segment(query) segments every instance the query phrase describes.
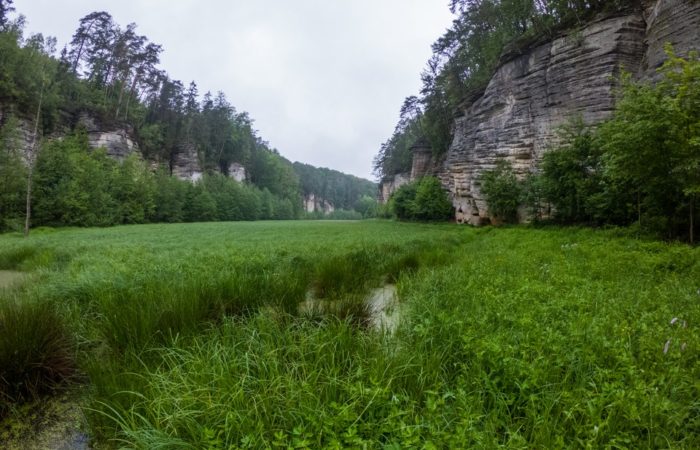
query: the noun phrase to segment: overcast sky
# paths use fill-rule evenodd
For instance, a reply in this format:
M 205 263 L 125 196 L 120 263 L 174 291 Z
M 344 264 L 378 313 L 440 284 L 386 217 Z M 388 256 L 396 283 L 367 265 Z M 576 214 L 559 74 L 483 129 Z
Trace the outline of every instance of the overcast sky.
M 107 10 L 122 27 L 135 21 L 139 32 L 164 48 L 160 65 L 175 79 L 197 82 L 200 93 L 223 91 L 238 110 L 249 112 L 261 137 L 266 140 L 286 158 L 370 178 L 372 160 L 382 142 L 390 136 L 397 121 L 399 109 L 405 97 L 417 94 L 420 88 L 420 74 L 431 54 L 430 45 L 450 26 L 452 18 L 445 0 L 32 0 L 14 0 L 16 10 L 27 17 L 28 31 L 57 37 L 60 48 L 70 40 L 80 18 L 93 11 Z

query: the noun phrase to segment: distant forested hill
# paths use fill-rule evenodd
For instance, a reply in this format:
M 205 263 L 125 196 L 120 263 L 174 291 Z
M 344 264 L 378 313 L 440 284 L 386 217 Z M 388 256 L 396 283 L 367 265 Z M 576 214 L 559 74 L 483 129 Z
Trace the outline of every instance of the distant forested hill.
M 20 228 L 26 213 L 27 187 L 31 188 L 32 225 L 101 225 L 162 221 L 287 219 L 301 217 L 303 196 L 308 193 L 308 186 L 302 182 L 295 166 L 259 136 L 248 113 L 237 110 L 222 92 L 201 94 L 195 81 L 188 84 L 176 80 L 158 66 L 163 48 L 139 33 L 135 24 L 120 26 L 108 12 L 98 11 L 81 18 L 69 44 L 58 51 L 56 39 L 37 34 L 25 37 L 23 16 L 14 14 L 11 0 L 0 0 L 0 180 L 0 231 Z M 373 183 L 333 172 L 335 176 L 325 177 L 321 195 L 341 208 L 350 208 L 365 195 L 376 197 Z M 118 155 L 111 151 L 112 140 L 120 140 Z M 107 150 L 93 151 L 104 145 Z

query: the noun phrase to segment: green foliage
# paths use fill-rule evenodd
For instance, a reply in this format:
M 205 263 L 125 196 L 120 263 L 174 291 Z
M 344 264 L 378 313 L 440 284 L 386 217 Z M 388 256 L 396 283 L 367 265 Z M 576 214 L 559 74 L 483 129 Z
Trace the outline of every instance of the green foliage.
M 301 217 L 306 220 L 361 220 L 364 218 L 362 214 L 356 210 L 350 210 L 338 209 L 331 212 L 325 213 L 320 211 L 316 211 L 312 213 L 306 213 Z
M 418 183 L 415 198 L 413 205 L 414 209 L 413 213 L 416 219 L 423 221 L 450 221 L 454 216 L 454 209 L 450 200 L 438 179 L 434 177 L 423 177 Z
M 108 157 L 103 150 L 90 151 L 85 136 L 79 133 L 60 140 L 47 142 L 39 153 L 34 181 L 33 223 L 38 226 L 100 226 L 152 222 L 183 222 L 261 220 L 287 220 L 296 218 L 299 214 L 300 202 L 293 183 L 288 185 L 284 194 L 292 197 L 279 197 L 266 188 L 261 190 L 253 184 L 241 183 L 220 174 L 205 175 L 203 179 L 195 183 L 176 179 L 162 169 L 152 173 L 145 162 L 133 154 L 120 163 Z M 5 217 L 6 225 L 18 222 L 23 213 L 24 199 L 21 195 L 26 183 L 22 170 L 11 171 L 9 162 L 5 174 L 8 179 L 7 194 L 1 197 L 0 205 L 16 212 Z M 361 219 L 361 214 L 349 211 L 343 219 Z M 284 170 L 292 181 L 296 179 L 289 164 Z M 2 153 L 10 159 L 14 153 Z M 282 158 L 270 154 L 269 159 Z M 283 185 L 277 185 L 275 189 L 281 189 Z M 338 212 L 338 219 L 344 213 Z
M 216 201 L 213 195 L 207 191 L 204 183 L 196 183 L 193 185 L 188 186 L 184 206 L 184 220 L 187 222 L 199 222 L 214 221 L 218 220 L 219 214 Z M 228 211 L 222 211 L 222 215 L 228 214 Z
M 21 229 L 21 224 L 25 211 L 25 198 L 22 194 L 26 191 L 26 168 L 22 160 L 22 156 L 19 146 L 19 138 L 16 119 L 9 119 L 0 129 L 0 232 L 12 230 L 16 231 Z
M 162 168 L 154 174 L 154 197 L 153 202 L 155 206 L 153 210 L 153 215 L 149 218 L 153 222 L 164 222 L 169 223 L 182 222 L 184 219 L 185 198 L 188 185 L 174 177 L 170 176 L 167 171 Z
M 402 220 L 435 221 L 446 221 L 451 220 L 454 216 L 452 204 L 438 179 L 430 176 L 426 176 L 415 182 L 401 186 L 392 196 L 389 201 L 389 206 L 394 215 L 398 218 Z
M 417 183 L 410 183 L 401 186 L 393 193 L 388 203 L 390 209 L 394 216 L 401 220 L 410 220 L 414 218 L 415 204 L 414 204 L 417 191 Z
M 480 180 L 481 184 L 481 190 L 486 200 L 490 214 L 498 221 L 509 223 L 516 222 L 518 218 L 518 209 L 521 202 L 522 192 L 522 188 L 510 163 L 505 160 L 499 160 L 494 168 L 483 173 Z
M 364 195 L 356 202 L 354 206 L 354 210 L 358 212 L 364 219 L 373 218 L 377 217 L 379 205 L 375 197 Z M 376 194 L 376 188 L 375 191 Z
M 681 238 L 694 242 L 697 223 L 697 198 L 700 184 L 700 109 L 697 105 L 700 97 L 700 61 L 694 52 L 683 58 L 675 56 L 669 46 L 667 50 L 668 60 L 660 70 L 663 77 L 657 84 L 634 82 L 629 74 L 623 76 L 619 99 L 613 117 L 595 130 L 576 118 L 561 129 L 559 146 L 544 154 L 538 174 L 533 173 L 522 183 L 518 183 L 510 169 L 505 165 L 483 175 L 482 187 L 491 213 L 514 221 L 521 196 L 529 207 L 531 216 L 538 219 L 548 216 L 559 222 L 626 226 L 636 223 L 640 231 L 649 232 L 665 238 Z
M 368 206 L 366 198 L 375 201 L 378 189 L 376 183 L 350 175 L 326 168 L 319 168 L 306 164 L 295 162 L 293 166 L 300 182 L 301 192 L 303 196 L 313 195 L 327 201 L 337 209 L 343 209 L 348 210 L 355 209 L 361 213 L 363 212 L 355 208 L 362 199 Z
M 292 165 L 289 161 L 283 158 L 276 152 L 265 147 L 261 147 L 252 154 L 249 169 L 249 175 L 251 182 L 262 189 L 267 189 L 274 195 L 281 198 L 288 199 L 301 206 L 299 195 L 300 191 L 299 184 L 299 178 Z
M 110 192 L 110 182 L 117 163 L 107 157 L 103 151 L 87 152 L 87 141 L 85 137 L 78 135 L 58 141 L 53 141 L 43 146 L 36 163 L 34 182 L 35 200 L 33 204 L 33 215 L 35 224 L 54 226 L 66 225 L 101 226 L 109 225 L 115 222 L 116 204 Z
M 121 28 L 108 12 L 93 12 L 82 18 L 68 48 L 55 59 L 55 39 L 36 35 L 23 38 L 24 21 L 6 22 L 4 15 L 0 20 L 0 99 L 4 121 L 1 137 L 0 175 L 5 179 L 0 191 L 0 232 L 18 228 L 23 214 L 25 167 L 20 167 L 19 150 L 13 142 L 17 119 L 28 121 L 36 116 L 41 98 L 39 137 L 77 125 L 75 134 L 80 134 L 85 116 L 98 127 L 132 129 L 145 158 L 169 169 L 154 175 L 136 155 L 117 165 L 101 151 L 90 152 L 84 138 L 72 136 L 64 142 L 45 142 L 37 164 L 36 201 L 33 208 L 35 225 L 64 225 L 99 226 L 157 221 L 169 222 L 219 220 L 291 219 L 300 216 L 302 207 L 301 197 L 312 189 L 341 209 L 351 209 L 362 195 L 376 196 L 374 183 L 332 171 L 289 162 L 259 137 L 248 114 L 236 110 L 221 92 L 200 97 L 194 81 L 186 88 L 157 67 L 162 48 L 136 32 L 136 24 Z M 195 154 L 207 175 L 202 186 L 193 187 L 177 180 L 167 179 L 184 154 Z M 212 174 L 229 175 L 233 162 L 246 168 L 248 183 L 240 184 Z M 3 15 L 11 3 L 4 2 L 0 11 Z M 304 186 L 300 182 L 300 174 L 304 174 Z
M 604 197 L 603 190 L 601 151 L 592 131 L 580 118 L 572 121 L 560 130 L 561 146 L 545 154 L 541 163 L 541 176 L 539 182 L 541 184 L 543 197 L 554 207 L 556 219 L 566 223 L 592 223 L 598 219 L 615 224 L 615 212 L 601 206 L 600 201 Z M 617 217 L 624 212 L 619 210 Z
M 39 277 L 16 294 L 15 305 L 34 304 L 51 305 L 71 336 L 71 354 L 79 354 L 89 380 L 88 431 L 95 444 L 143 448 L 171 447 L 256 448 L 294 445 L 301 448 L 470 447 L 557 448 L 561 447 L 696 448 L 700 440 L 697 417 L 699 317 L 698 301 L 699 248 L 630 238 L 625 230 L 545 229 L 485 229 L 375 221 L 357 223 L 315 222 L 156 225 L 35 232 L 28 241 L 9 235 L 0 236 L 0 261 L 11 254 L 14 266 L 45 251 L 68 254 L 67 264 L 46 266 Z M 398 327 L 392 332 L 368 326 L 360 317 L 366 290 L 382 284 L 386 278 L 398 283 Z M 308 291 L 321 286 L 327 295 L 355 305 L 323 315 L 300 313 Z M 12 345 L 24 355 L 37 345 L 25 331 L 24 345 Z M 27 326 L 0 329 L 15 334 Z
M 131 224 L 144 223 L 155 214 L 155 192 L 156 186 L 154 177 L 150 172 L 147 164 L 136 156 L 135 153 L 128 157 L 116 168 L 112 185 L 110 190 L 118 206 L 117 211 L 116 223 L 125 224 Z
M 629 192 L 626 203 L 630 205 L 632 213 L 627 216 L 628 223 L 636 219 L 640 226 L 669 237 L 684 236 L 693 242 L 696 212 L 695 205 L 698 191 L 700 159 L 700 108 L 697 103 L 700 98 L 700 61 L 694 52 L 685 59 L 675 56 L 671 49 L 667 48 L 668 60 L 660 70 L 664 77 L 656 86 L 632 82 L 629 76 L 623 79 L 623 91 L 613 119 L 601 126 L 599 138 L 605 151 L 605 180 L 619 192 L 625 190 Z

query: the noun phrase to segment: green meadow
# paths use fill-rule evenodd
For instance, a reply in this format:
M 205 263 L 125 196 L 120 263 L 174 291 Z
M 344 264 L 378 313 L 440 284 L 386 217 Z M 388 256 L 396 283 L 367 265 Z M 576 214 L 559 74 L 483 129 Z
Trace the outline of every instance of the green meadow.
M 0 288 L 0 415 L 5 424 L 23 420 L 26 407 L 75 392 L 85 420 L 84 429 L 95 448 L 227 449 L 232 448 L 700 448 L 700 250 L 683 245 L 638 239 L 628 231 L 567 228 L 475 228 L 376 221 L 352 222 L 298 221 L 127 226 L 104 229 L 39 229 L 28 240 L 12 234 L 0 235 L 0 272 L 16 281 Z M 368 296 L 386 285 L 397 286 L 396 327 L 376 326 Z M 18 442 L 31 426 L 0 425 L 0 442 Z

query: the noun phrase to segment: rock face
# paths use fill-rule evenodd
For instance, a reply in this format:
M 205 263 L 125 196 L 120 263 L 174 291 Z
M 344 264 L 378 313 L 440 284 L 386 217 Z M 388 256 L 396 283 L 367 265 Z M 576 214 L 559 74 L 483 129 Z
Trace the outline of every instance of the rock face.
M 412 168 L 410 178 L 411 182 L 430 172 L 433 160 L 432 155 L 432 149 L 429 143 L 424 140 L 420 140 L 411 148 L 412 156 Z
M 183 142 L 178 146 L 178 150 L 170 163 L 170 168 L 172 175 L 182 180 L 188 180 L 194 182 L 200 180 L 203 176 L 203 171 L 195 145 L 190 142 Z
M 382 203 L 387 203 L 391 195 L 402 186 L 411 182 L 411 177 L 407 174 L 398 174 L 384 180 L 380 184 L 380 191 L 378 201 Z
M 34 129 L 33 122 L 23 118 L 18 118 L 11 113 L 4 111 L 0 106 L 0 130 L 6 126 L 10 127 L 9 123 L 14 116 L 15 120 L 15 127 L 11 132 L 11 138 L 16 148 L 17 153 L 23 160 L 27 164 L 32 153 L 34 140 Z M 41 138 L 41 136 L 37 136 L 37 140 Z
M 86 114 L 80 114 L 78 121 L 78 125 L 84 127 L 87 132 L 90 147 L 94 149 L 101 148 L 105 148 L 108 155 L 113 158 L 122 161 L 132 154 L 136 153 L 141 158 L 140 148 L 136 142 L 133 128 L 129 125 L 125 125 L 117 127 L 106 127 L 98 124 L 94 118 Z
M 672 43 L 677 54 L 686 56 L 689 50 L 698 50 L 700 46 L 700 2 L 689 0 L 659 0 L 647 2 L 644 14 L 647 26 L 646 35 L 646 43 L 647 47 L 642 68 L 644 77 L 650 79 L 657 79 L 656 69 L 662 65 L 666 58 L 664 47 L 666 43 Z
M 579 31 L 539 46 L 502 64 L 496 72 L 482 95 L 474 101 L 463 105 L 455 121 L 453 141 L 443 161 L 425 169 L 423 154 L 417 153 L 410 179 L 420 175 L 418 168 L 437 175 L 450 193 L 456 210 L 456 220 L 461 223 L 480 224 L 490 221 L 487 206 L 481 193 L 479 180 L 482 173 L 493 168 L 498 159 L 508 159 L 520 177 L 535 169 L 543 154 L 557 142 L 557 129 L 571 119 L 580 116 L 586 123 L 596 124 L 609 117 L 614 107 L 615 78 L 622 68 L 646 79 L 654 79 L 656 70 L 664 61 L 663 45 L 669 41 L 679 55 L 700 47 L 700 3 L 693 0 L 658 0 L 632 14 L 596 20 Z M 389 185 L 383 185 L 382 198 L 398 186 L 395 181 Z
M 335 209 L 333 204 L 322 198 L 316 196 L 316 195 L 312 193 L 304 196 L 304 210 L 309 213 L 320 212 L 327 214 L 333 213 Z
M 433 167 L 434 164 L 432 150 L 429 143 L 425 139 L 421 139 L 413 145 L 410 150 L 412 154 L 412 168 L 410 174 L 399 174 L 386 178 L 380 182 L 380 191 L 378 201 L 381 203 L 386 204 L 393 193 L 402 186 L 414 181 L 423 176 L 434 172 Z
M 108 156 L 121 161 L 133 154 L 143 157 L 132 126 L 127 124 L 106 125 L 87 113 L 81 113 L 75 121 L 76 126 L 84 128 L 87 134 L 89 146 L 93 149 L 105 148 Z M 177 152 L 168 164 L 172 175 L 184 180 L 195 182 L 203 177 L 204 171 L 197 152 L 196 146 L 192 143 L 183 142 L 178 145 Z M 33 122 L 19 117 L 17 121 L 16 138 L 19 149 L 25 160 L 28 161 L 33 141 Z M 232 163 L 228 169 L 228 175 L 239 182 L 243 182 L 247 179 L 246 168 L 241 163 Z M 60 139 L 71 131 L 66 127 L 47 137 L 51 139 Z M 4 125 L 10 119 L 11 113 L 4 112 L 0 107 L 0 126 Z M 151 167 L 155 171 L 164 161 L 151 161 Z
M 247 179 L 245 167 L 242 164 L 234 162 L 229 166 L 228 171 L 228 176 L 239 182 L 243 182 Z

